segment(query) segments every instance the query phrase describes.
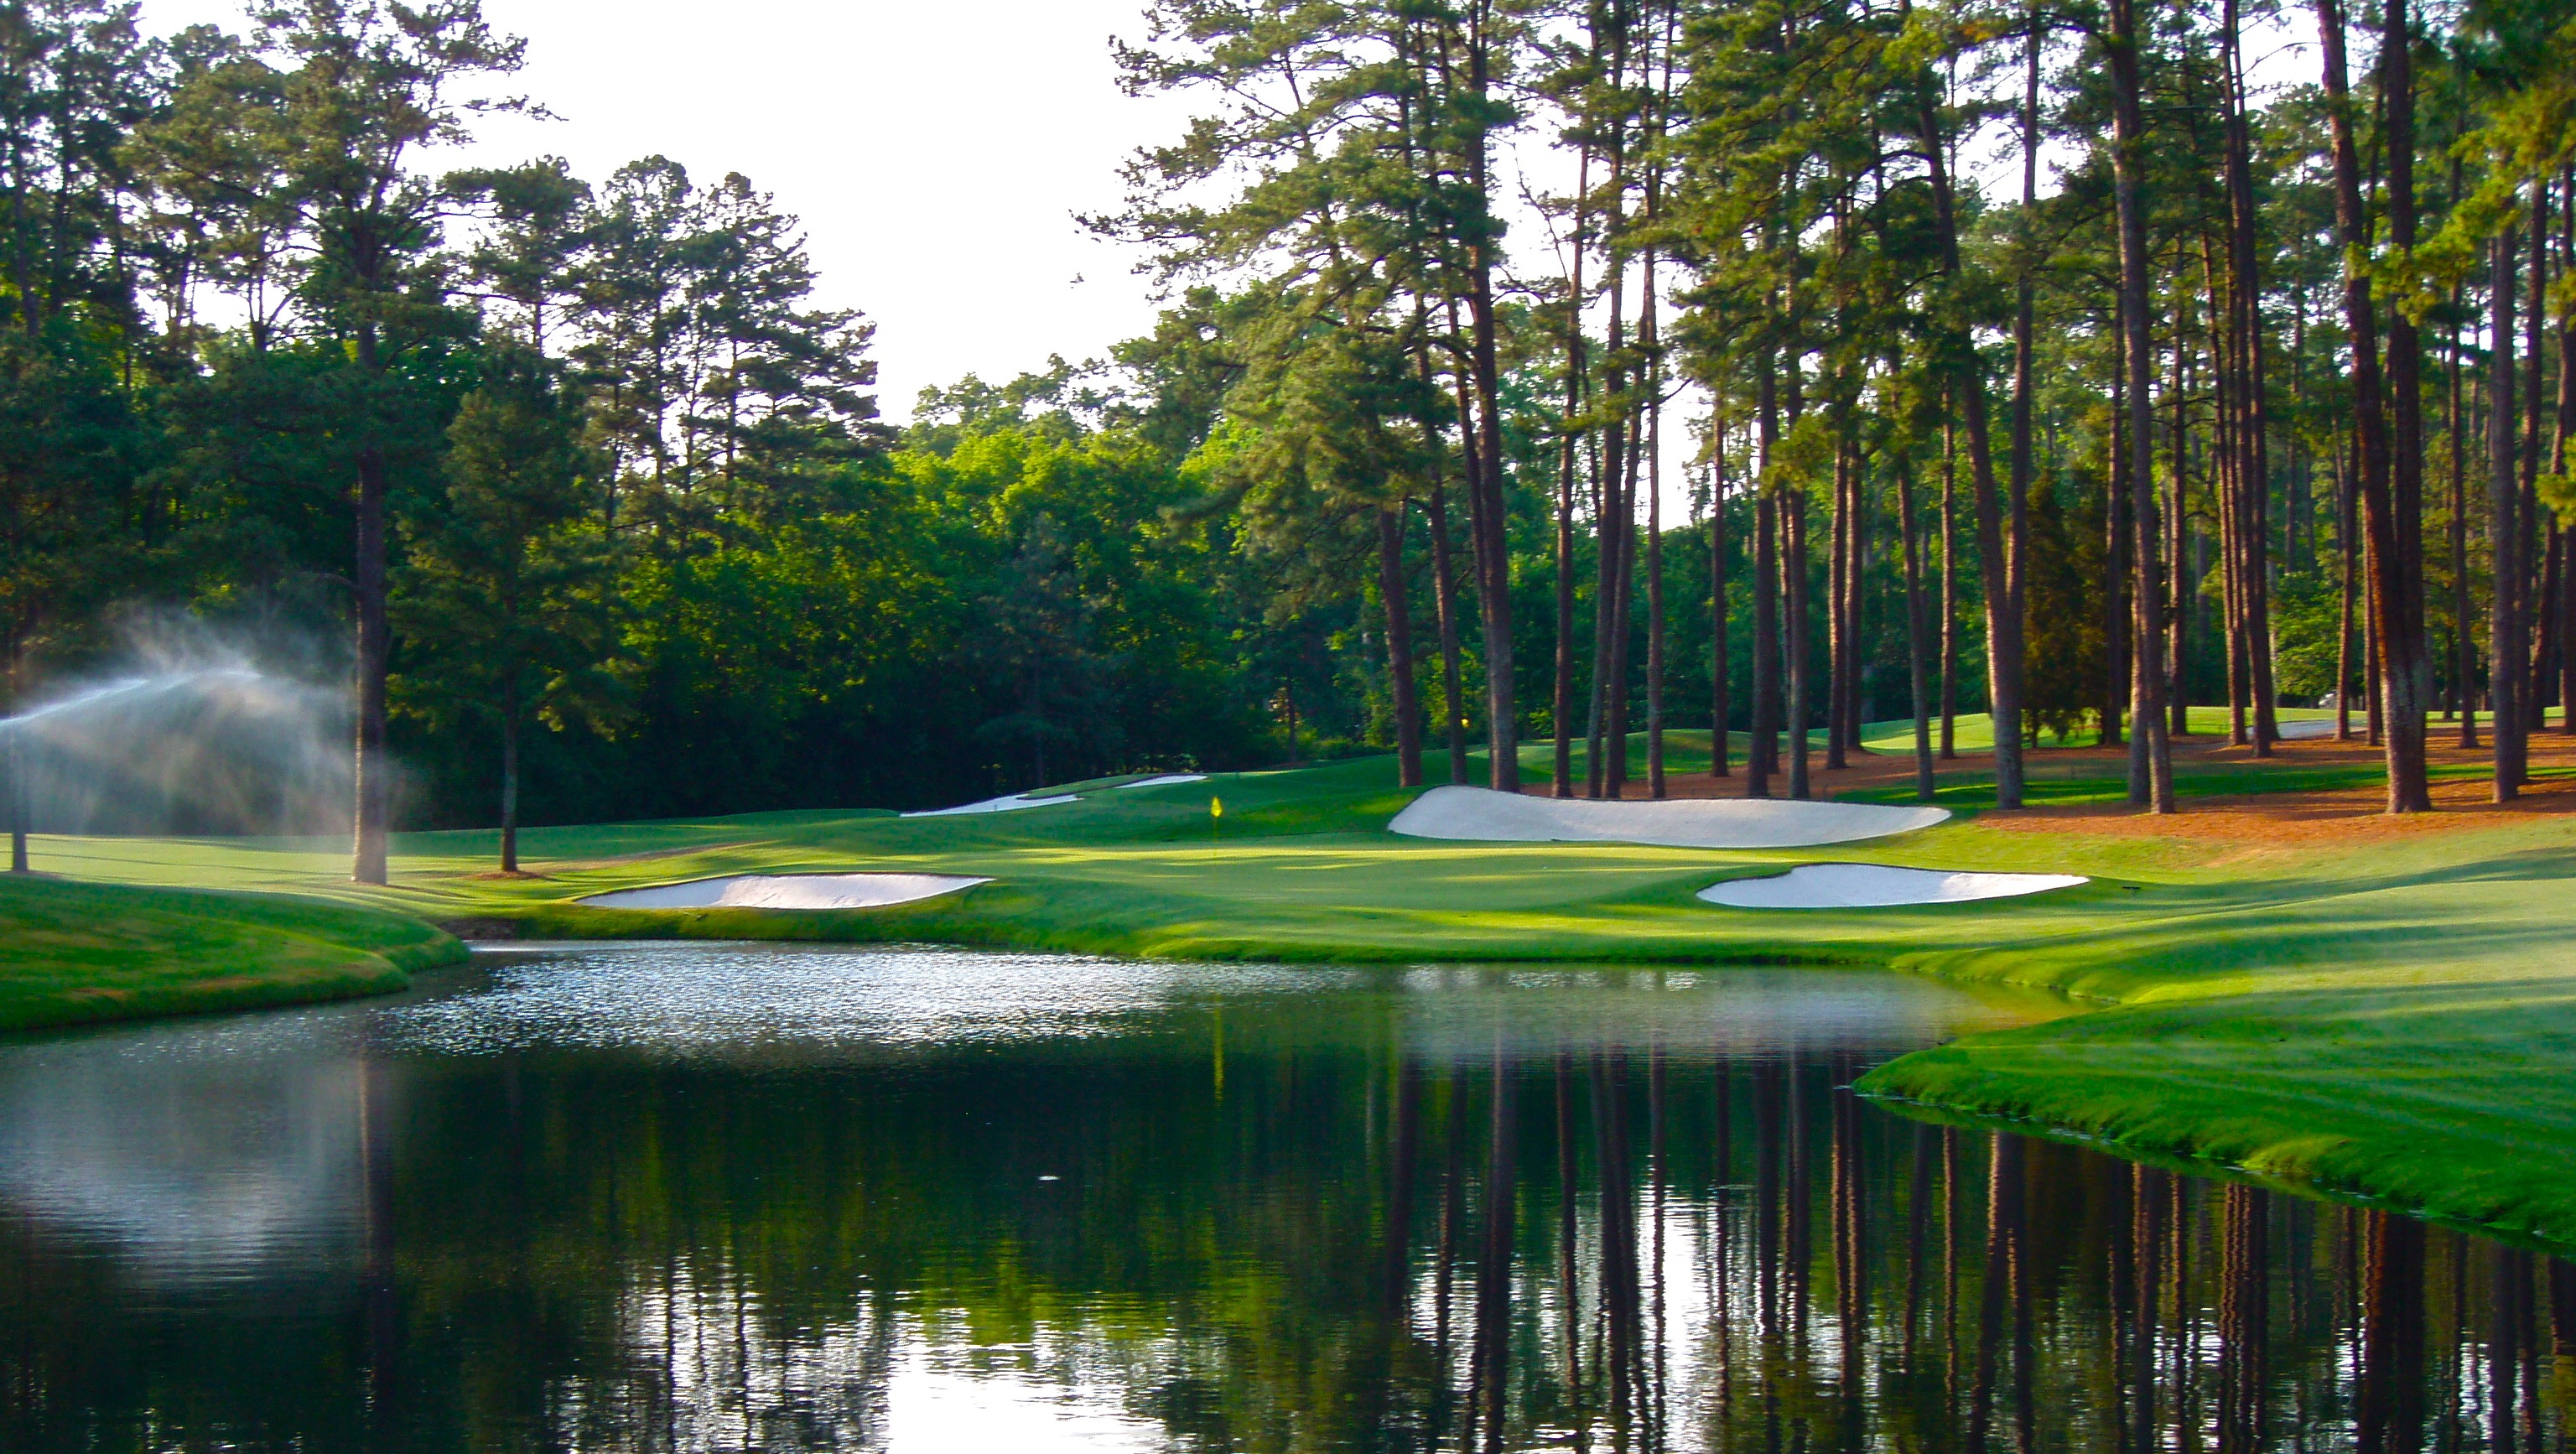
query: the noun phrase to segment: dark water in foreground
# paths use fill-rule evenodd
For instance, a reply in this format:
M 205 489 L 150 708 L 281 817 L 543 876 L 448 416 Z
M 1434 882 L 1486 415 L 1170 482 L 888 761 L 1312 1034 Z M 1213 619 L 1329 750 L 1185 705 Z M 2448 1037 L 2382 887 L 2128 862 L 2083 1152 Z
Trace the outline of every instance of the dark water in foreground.
M 2017 1014 L 1900 977 L 1804 972 L 1350 971 L 1131 965 L 938 951 L 614 946 L 494 961 L 403 1000 L 18 1042 L 0 1048 L 0 1450 L 1506 1450 L 2521 1450 L 2559 1447 L 2576 1381 L 2576 1287 L 2554 1263 L 2400 1221 L 2171 1176 L 2066 1148 L 1912 1124 L 1840 1090 L 1867 1064 Z

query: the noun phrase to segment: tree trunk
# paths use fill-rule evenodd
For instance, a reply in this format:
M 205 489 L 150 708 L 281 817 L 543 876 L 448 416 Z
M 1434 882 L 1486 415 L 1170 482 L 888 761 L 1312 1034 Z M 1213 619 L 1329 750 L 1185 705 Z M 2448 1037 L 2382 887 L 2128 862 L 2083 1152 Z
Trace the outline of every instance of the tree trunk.
M 1606 676 L 1609 690 L 1605 716 L 1606 746 L 1604 770 L 1609 798 L 1623 797 L 1628 774 L 1628 745 L 1631 699 L 1628 689 L 1636 565 L 1637 528 L 1635 515 L 1642 432 L 1638 418 L 1631 412 L 1622 428 L 1626 458 L 1621 470 L 1618 511 L 1610 529 L 1616 543 L 1616 569 L 1611 582 L 1613 616 Z
M 2005 810 L 2022 807 L 2024 774 L 2022 728 L 2024 637 L 2018 578 L 2024 563 L 2008 549 L 2003 501 L 1998 499 L 1989 422 L 1986 383 L 1967 326 L 1955 320 L 1942 323 L 1942 352 L 1953 380 L 1952 413 L 1965 415 L 1986 610 L 1990 718 L 1993 728 L 1997 805 Z M 1953 194 L 1944 144 L 1928 93 L 1921 102 L 1920 121 L 1933 194 L 1936 232 L 1946 274 L 1954 281 L 1962 277 Z M 2016 545 L 2024 535 L 2022 501 L 2015 499 L 2010 529 Z
M 370 441 L 359 448 L 353 577 L 357 631 L 356 668 L 355 823 L 352 880 L 361 884 L 384 885 L 388 880 L 390 765 L 387 759 L 387 671 L 389 660 L 389 623 L 387 613 L 387 478 L 382 450 Z M 361 334 L 361 356 L 372 351 Z
M 2167 561 L 2162 609 L 2167 625 L 2166 697 L 2170 737 L 2189 736 L 2187 670 L 2192 617 L 2198 594 L 2189 537 L 2188 489 L 2189 439 L 2186 409 L 2190 391 L 2188 334 L 2189 304 L 2186 298 L 2175 325 L 2170 440 L 2171 474 L 2167 511 Z
M 2262 286 L 2258 248 L 2259 219 L 2251 177 L 2250 134 L 2242 44 L 2235 0 L 2228 0 L 2225 27 L 2228 74 L 2228 165 L 2230 204 L 2230 291 L 2237 366 L 2237 462 L 2241 517 L 2244 612 L 2256 755 L 2270 756 L 2279 736 L 2270 615 L 2268 404 L 2260 305 Z
M 1956 760 L 1957 674 L 1957 605 L 1956 592 L 1958 569 L 1955 507 L 1955 411 L 1945 401 L 1943 428 L 1943 476 L 1940 500 L 1942 555 L 1942 573 L 1940 603 L 1940 727 L 1939 756 L 1944 760 Z
M 1900 458 L 1897 464 L 1899 519 L 1905 584 L 1910 696 L 1913 718 L 1917 798 L 1924 803 L 1934 801 L 1935 787 L 1930 719 L 1931 693 L 1927 631 L 1913 476 L 1910 461 Z
M 2155 555 L 2150 379 L 2152 372 L 2145 217 L 2142 177 L 2146 140 L 2141 112 L 2140 41 L 2134 0 L 2111 0 L 2112 32 L 2109 45 L 2114 97 L 2114 185 L 2120 256 L 2119 298 L 2126 364 L 2134 497 L 2138 535 L 2131 749 L 2130 799 L 2163 814 L 2177 811 L 2163 706 L 2163 666 L 2154 607 L 2158 593 L 2149 563 Z
M 2491 244 L 2490 483 L 2490 537 L 2493 579 L 2490 606 L 2490 679 L 2495 802 L 2516 798 L 2528 761 L 2521 750 L 2521 696 L 2527 682 L 2518 596 L 2523 573 L 2521 515 L 2522 493 L 2516 467 L 2518 417 L 2515 406 L 2514 317 L 2518 248 L 2514 229 L 2508 224 Z
M 1786 734 L 1788 757 L 1789 796 L 1801 800 L 1811 797 L 1809 723 L 1810 649 L 1805 497 L 1793 487 L 1782 492 L 1780 501 L 1785 614 L 1787 618 L 1785 636 L 1787 691 Z
M 1617 623 L 1617 521 L 1620 515 L 1620 477 L 1627 455 L 1621 430 L 1623 418 L 1614 411 L 1597 447 L 1594 516 L 1596 544 L 1595 575 L 1595 613 L 1587 719 L 1586 797 L 1597 800 L 1605 795 L 1609 754 L 1608 721 L 1613 691 L 1611 665 Z M 1625 380 L 1615 362 L 1623 337 L 1620 314 L 1623 296 L 1616 273 L 1605 288 L 1612 304 L 1604 376 L 1604 405 L 1620 398 Z
M 500 872 L 506 875 L 519 873 L 518 834 L 520 792 L 522 715 L 516 695 L 512 693 L 505 701 L 502 722 L 502 779 L 500 837 Z
M 1751 734 L 1747 762 L 1747 797 L 1766 798 L 1771 795 L 1770 779 L 1778 767 L 1778 733 L 1781 722 L 1779 599 L 1779 514 L 1776 492 L 1771 485 L 1771 469 L 1776 460 L 1779 431 L 1775 349 L 1766 343 L 1756 356 L 1758 466 L 1754 489 L 1755 534 L 1752 590 L 1754 610 Z
M 1496 311 L 1492 291 L 1492 245 L 1480 239 L 1470 250 L 1470 312 L 1474 329 L 1473 366 L 1479 405 L 1478 489 L 1476 519 L 1481 550 L 1482 619 L 1486 661 L 1491 788 L 1515 794 L 1520 791 L 1509 572 Z M 1474 149 L 1470 182 L 1478 198 L 1487 196 L 1485 146 L 1481 136 Z M 1480 101 L 1485 90 L 1486 50 L 1481 38 L 1473 50 L 1474 90 Z
M 1712 419 L 1713 460 L 1710 497 L 1711 633 L 1711 776 L 1717 778 L 1730 777 L 1728 596 L 1726 561 L 1724 427 L 1722 415 Z
M 1501 596 L 1490 533 L 1499 528 L 1494 503 L 1488 499 L 1488 440 L 1479 408 L 1480 401 L 1474 359 L 1477 344 L 1470 340 L 1467 350 L 1468 360 L 1454 372 L 1455 398 L 1467 494 L 1471 555 L 1480 610 L 1480 624 L 1485 654 L 1487 708 L 1490 715 L 1499 689 L 1492 679 L 1497 667 L 1493 652 L 1497 643 L 1493 612 Z M 1509 764 L 1489 764 L 1489 786 L 1499 779 Z M 1489 746 L 1499 729 L 1488 723 Z M 1453 304 L 1452 325 L 1457 326 Z
M 2472 752 L 2479 746 L 2473 690 L 2476 654 L 2470 625 L 2474 609 L 2468 557 L 2468 494 L 2466 488 L 2465 432 L 2468 419 L 2462 408 L 2463 371 L 2460 326 L 2462 290 L 2455 285 L 2452 294 L 2452 323 L 2448 389 L 2448 431 L 2451 460 L 2450 533 L 2454 613 L 2454 679 L 2452 701 L 2459 720 L 2459 747 Z M 2458 162 L 2454 162 L 2453 195 L 2459 194 Z
M 2576 539 L 2568 541 L 2569 556 L 2561 575 L 2558 601 L 2561 734 L 2576 737 Z M 2576 331 L 2563 318 L 2558 331 L 2559 361 L 2556 430 L 2552 472 L 2565 476 L 2570 466 L 2571 435 L 2576 435 Z M 2576 272 L 2576 168 L 2563 175 L 2560 189 L 2563 200 L 2560 266 L 2561 273 Z
M 2357 467 L 2359 503 L 2369 538 L 2375 659 L 2382 665 L 2381 695 L 2390 813 L 2430 810 L 2421 691 L 2421 551 L 2406 555 L 2391 479 L 2391 449 L 2381 385 L 2376 312 L 2367 271 L 2347 267 L 2343 299 L 2351 342 L 2352 406 L 2361 441 Z M 2338 235 L 2348 254 L 2366 253 L 2369 241 L 2346 70 L 2341 0 L 2316 0 L 2333 145 Z M 2411 159 L 2411 74 L 2406 44 L 2386 49 L 2390 156 Z M 2392 223 L 2401 212 L 2412 221 L 2411 166 L 2395 167 L 2389 197 Z M 2404 0 L 2388 0 L 2390 23 L 2404 36 Z
M 2212 490 L 2219 536 L 2222 638 L 2231 746 L 2244 746 L 2251 740 L 2248 718 L 2248 634 L 2245 613 L 2241 488 L 2237 470 L 2232 342 L 2221 324 L 2232 320 L 2233 302 L 2223 294 L 2208 239 L 2203 235 L 2203 272 L 2209 306 L 2212 395 Z
M 1829 524 L 1828 680 L 1826 770 L 1835 771 L 1847 768 L 1847 723 L 1851 712 L 1853 631 L 1849 600 L 1854 558 L 1851 547 L 1855 521 L 1851 507 L 1852 486 L 1848 440 L 1837 440 Z
M 2125 408 L 2126 381 L 2124 371 L 2115 366 L 2113 377 L 2111 470 L 2105 494 L 2106 569 L 2103 628 L 2105 645 L 2104 695 L 2099 710 L 2101 746 L 2119 746 L 2124 742 L 2123 717 L 2129 682 L 2128 629 L 2132 540 L 2130 492 L 2131 461 L 2127 451 L 2128 423 Z
M 1646 688 L 1647 713 L 1648 797 L 1659 800 L 1667 797 L 1664 731 L 1663 677 L 1665 664 L 1666 628 L 1660 518 L 1660 399 L 1650 392 L 1646 453 L 1648 458 L 1647 489 L 1646 573 L 1648 600 Z M 1651 351 L 1653 331 L 1651 254 L 1648 267 L 1647 331 Z
M 2384 690 L 2397 693 L 2383 700 L 2383 727 L 2392 748 L 2401 740 L 2411 742 L 2417 779 L 2424 778 L 2425 716 L 2431 689 L 2430 657 L 2424 637 L 2422 506 L 2423 443 L 2419 332 L 2403 307 L 2388 309 L 2387 397 L 2389 405 L 2390 505 L 2388 573 L 2381 587 L 2395 613 L 2382 625 Z M 2411 31 L 2406 0 L 2386 0 L 2383 10 L 2380 88 L 2388 172 L 2386 201 L 2391 247 L 2403 255 L 2418 243 L 2413 166 L 2415 145 Z M 2429 807 L 2429 784 L 2422 793 Z
M 1783 715 L 1781 628 L 1780 513 L 1777 497 L 1765 489 L 1756 495 L 1755 598 L 1752 735 L 1748 754 L 1747 795 L 1753 798 L 1771 797 L 1771 778 L 1780 768 L 1780 737 Z
M 1443 483 L 1434 479 L 1429 504 L 1434 553 L 1434 585 L 1442 661 L 1444 712 L 1451 784 L 1463 785 L 1468 782 L 1467 721 L 1464 715 L 1461 648 L 1448 519 Z
M 2559 648 L 2557 603 L 2562 588 L 2563 531 L 2556 530 L 2544 513 L 2534 517 L 2538 538 L 2531 542 L 2536 554 L 2545 556 L 2538 590 L 2533 599 L 2536 621 L 2533 668 L 2524 699 L 2527 705 L 2528 735 L 2544 731 L 2551 689 L 2555 686 L 2555 654 Z
M 2384 705 L 2381 691 L 2382 673 L 2381 658 L 2377 646 L 2378 636 L 2377 583 L 2367 564 L 2371 552 L 2365 545 L 2366 607 L 2363 631 L 2363 657 L 2366 680 L 2367 735 L 2370 746 L 2384 746 Z
M 1574 499 L 1578 457 L 1576 421 L 1585 407 L 1586 340 L 1582 325 L 1587 212 L 1591 150 L 1588 144 L 1580 149 L 1572 233 L 1567 336 L 1567 371 L 1564 401 L 1566 424 L 1562 440 L 1556 526 L 1555 648 L 1552 705 L 1553 747 L 1550 794 L 1558 798 L 1572 798 L 1571 755 L 1575 662 Z
M 2338 446 L 2334 461 L 2340 566 L 2340 607 L 2336 682 L 2337 710 L 2336 741 L 2350 741 L 2352 737 L 2350 696 L 2353 683 L 2352 664 L 2355 614 L 2357 507 L 2352 468 L 2347 462 L 2346 451 Z
M 2524 429 L 2519 466 L 2523 500 L 2522 545 L 2526 567 L 2524 606 L 2520 620 L 2524 645 L 2534 669 L 2523 696 L 2525 712 L 2520 732 L 2524 780 L 2529 781 L 2528 755 L 2530 735 L 2545 730 L 2543 674 L 2547 667 L 2551 593 L 2542 565 L 2544 557 L 2554 562 L 2554 524 L 2539 500 L 2537 485 L 2549 399 L 2545 381 L 2547 299 L 2551 280 L 2548 265 L 2548 185 L 2545 177 L 2533 179 L 2529 254 L 2531 307 L 2526 311 Z
M 1862 732 L 1868 713 L 1872 667 L 1867 658 L 1866 574 L 1869 562 L 1869 517 L 1864 458 L 1855 442 L 1848 494 L 1851 523 L 1846 533 L 1851 562 L 1845 573 L 1847 599 L 1844 608 L 1851 648 L 1847 656 L 1848 680 L 1845 691 L 1845 743 L 1847 754 L 1862 753 Z
M 5 807 L 9 819 L 11 872 L 22 874 L 30 871 L 29 842 L 31 804 L 25 777 L 23 731 L 13 727 L 6 730 L 5 756 L 0 756 L 0 768 L 5 768 L 6 782 L 0 784 L 0 807 Z M 24 643 L 12 640 L 9 657 L 10 711 L 12 715 L 25 711 Z
M 2026 623 L 2027 504 L 2034 472 L 2033 429 L 2035 342 L 2035 289 L 2032 220 L 2037 210 L 2037 184 L 2041 58 L 2046 31 L 2038 3 L 2027 6 L 2025 90 L 2021 114 L 2022 206 L 2017 216 L 2013 267 L 2015 272 L 2014 373 L 2010 420 L 2010 618 L 2018 624 Z
M 1379 581 L 1384 607 L 1392 703 L 1396 729 L 1400 786 L 1409 788 L 1423 785 L 1421 721 L 1414 678 L 1413 646 L 1404 555 L 1404 502 L 1378 509 Z

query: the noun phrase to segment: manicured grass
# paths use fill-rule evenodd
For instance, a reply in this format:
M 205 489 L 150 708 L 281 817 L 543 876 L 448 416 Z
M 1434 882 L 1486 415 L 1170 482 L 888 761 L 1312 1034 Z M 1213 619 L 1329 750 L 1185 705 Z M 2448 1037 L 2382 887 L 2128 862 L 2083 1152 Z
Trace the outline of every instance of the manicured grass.
M 130 887 L 31 877 L 0 877 L 0 1030 L 21 1030 L 145 1016 L 253 1008 L 386 992 L 408 984 L 408 971 L 463 960 L 461 943 L 414 920 L 361 906 L 281 896 Z
M 2195 1158 L 2379 1199 L 2442 1220 L 2534 1237 L 2564 1248 L 2576 1240 L 2576 1105 L 2576 823 L 2548 820 L 2338 854 L 2300 855 L 2242 887 L 2209 891 L 2197 912 L 2109 917 L 2085 932 L 2004 936 L 1986 947 L 1921 950 L 1892 958 L 1896 967 L 1969 981 L 2052 987 L 2108 1002 L 2108 1009 L 2060 1022 L 1958 1042 L 1883 1066 L 1862 1083 L 1871 1092 L 2104 1140 L 2140 1152 Z
M 1796 852 L 1718 852 L 1611 845 L 1479 845 L 1399 839 L 1383 825 L 1409 798 L 1383 757 L 1159 787 L 1094 790 L 1078 804 L 997 815 L 907 820 L 872 812 L 810 812 L 526 831 L 521 853 L 538 878 L 493 878 L 491 833 L 413 834 L 397 840 L 392 890 L 353 890 L 336 843 L 40 839 L 39 866 L 88 878 L 300 891 L 368 901 L 475 932 L 531 935 L 908 939 L 1144 956 L 1301 961 L 1564 960 L 1725 964 L 1792 962 L 1888 966 L 1979 984 L 2057 989 L 2104 1008 L 2058 1022 L 1962 1042 L 1885 1066 L 1866 1083 L 1875 1092 L 2387 1198 L 2433 1215 L 2576 1247 L 2576 954 L 2576 813 L 2451 817 L 2439 831 L 2252 844 L 2073 816 L 2032 832 L 1978 811 L 1973 791 L 1951 793 L 1966 811 L 1950 824 L 1891 840 Z M 1692 896 L 1711 882 L 1806 860 L 2087 873 L 2096 883 L 2027 900 L 1814 914 L 1715 910 Z M 865 912 L 601 911 L 574 901 L 604 890 L 746 871 L 877 868 L 992 876 L 995 883 L 922 904 Z M 2275 763 L 2194 760 L 2181 769 L 2188 794 L 2367 785 L 2377 770 L 2291 756 Z M 2038 754 L 2032 779 L 2070 802 L 2117 797 L 2111 765 Z M 1673 742 L 1675 770 L 1706 763 L 1702 734 Z M 1543 776 L 1544 744 L 1523 759 L 1525 776 Z
M 877 814 L 801 813 L 522 832 L 522 860 L 542 877 L 503 880 L 488 874 L 496 847 L 491 833 L 404 834 L 396 843 L 393 890 L 367 893 L 344 883 L 341 857 L 318 844 L 131 840 L 38 840 L 38 863 L 56 871 L 135 882 L 184 882 L 362 897 L 465 929 L 560 937 L 670 936 L 931 939 L 1138 956 L 1349 961 L 1510 959 L 1872 963 L 1923 942 L 1981 944 L 1991 928 L 1949 907 L 1788 924 L 1716 914 L 1691 896 L 1722 875 L 1769 872 L 1821 856 L 1974 867 L 2035 867 L 2075 861 L 2087 871 L 2125 874 L 2187 864 L 2192 850 L 2125 842 L 2079 847 L 1966 826 L 1822 854 L 1806 852 L 1726 852 L 1616 845 L 1446 843 L 1396 837 L 1383 826 L 1413 795 L 1394 786 L 1391 761 L 1373 757 L 1303 769 L 1221 776 L 1208 783 L 1103 791 L 1075 804 L 1002 814 L 904 820 Z M 605 911 L 575 901 L 604 891 L 725 874 L 828 869 L 875 869 L 990 876 L 996 883 L 922 904 L 866 913 L 745 910 Z M 2128 894 L 2090 886 L 2032 908 L 2033 914 L 2085 916 L 2084 904 Z

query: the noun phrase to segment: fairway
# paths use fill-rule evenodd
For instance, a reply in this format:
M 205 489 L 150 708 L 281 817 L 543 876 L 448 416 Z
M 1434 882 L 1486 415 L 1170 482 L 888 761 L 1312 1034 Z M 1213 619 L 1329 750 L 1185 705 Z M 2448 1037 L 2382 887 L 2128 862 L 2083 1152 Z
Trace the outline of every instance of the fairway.
M 1966 982 L 2055 990 L 2101 1009 L 2057 1023 L 1966 1040 L 1882 1067 L 1866 1088 L 1905 1099 L 2390 1200 L 2430 1216 L 2576 1246 L 2576 1190 L 2560 1170 L 2576 1147 L 2576 969 L 2565 953 L 2567 893 L 2576 863 L 2576 792 L 2546 780 L 2514 811 L 2453 811 L 2395 824 L 2373 814 L 2372 788 L 2319 789 L 2369 772 L 2350 748 L 2299 742 L 2264 764 L 2214 745 L 2183 769 L 2190 812 L 2157 821 L 2085 805 L 2117 796 L 2117 783 L 2074 753 L 2036 757 L 2033 778 L 2060 783 L 2067 803 L 1827 848 L 1729 851 L 1612 844 L 1449 842 L 1398 837 L 1384 826 L 1410 799 L 1384 757 L 1132 788 L 1076 784 L 1077 802 L 1012 813 L 902 819 L 883 812 L 805 812 L 526 831 L 527 878 L 491 876 L 491 833 L 427 833 L 398 838 L 391 889 L 350 887 L 336 845 L 315 842 L 40 838 L 39 868 L 103 881 L 292 890 L 400 909 L 473 937 L 925 940 L 1136 957 L 1309 963 L 1555 961 L 1640 964 L 1884 966 Z M 1979 873 L 2082 875 L 2091 881 L 2024 898 L 1798 913 L 1724 910 L 1695 897 L 1714 883 L 1825 861 Z M 865 910 L 599 909 L 582 897 L 728 875 L 833 872 L 941 875 L 994 881 L 912 904 Z M 2323 832 L 2254 842 L 2228 824 L 2248 814 L 2324 813 Z M 1971 758 L 1950 790 L 1968 797 L 1982 773 Z M 1904 769 L 1884 758 L 1853 774 Z

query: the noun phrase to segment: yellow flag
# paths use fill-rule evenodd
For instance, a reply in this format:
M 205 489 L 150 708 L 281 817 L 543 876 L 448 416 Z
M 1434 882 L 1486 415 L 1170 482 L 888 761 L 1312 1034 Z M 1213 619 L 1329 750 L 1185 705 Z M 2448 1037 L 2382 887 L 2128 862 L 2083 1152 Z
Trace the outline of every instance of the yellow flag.
M 1221 798 L 1211 797 L 1211 818 L 1221 818 L 1223 811 Z

